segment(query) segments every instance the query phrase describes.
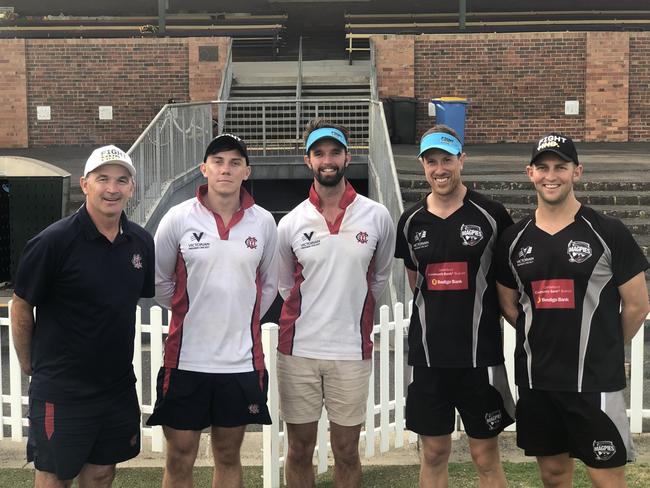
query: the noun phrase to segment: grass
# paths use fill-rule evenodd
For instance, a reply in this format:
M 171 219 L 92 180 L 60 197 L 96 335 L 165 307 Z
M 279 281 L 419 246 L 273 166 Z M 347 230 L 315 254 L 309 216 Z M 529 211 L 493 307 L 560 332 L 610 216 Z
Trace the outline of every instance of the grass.
M 418 466 L 364 466 L 362 487 L 367 488 L 411 488 L 418 485 Z M 162 468 L 122 468 L 118 470 L 113 488 L 148 488 L 161 486 Z M 505 462 L 504 467 L 510 488 L 541 488 L 535 463 L 517 463 Z M 471 463 L 452 463 L 449 468 L 449 485 L 455 488 L 471 488 L 478 487 L 475 471 Z M 33 484 L 33 469 L 0 469 L 0 487 L 31 488 Z M 628 488 L 640 488 L 650 486 L 650 464 L 640 463 L 627 466 Z M 262 488 L 262 467 L 245 467 L 244 472 L 244 487 L 249 488 Z M 194 470 L 194 486 L 201 487 L 210 486 L 212 472 L 210 468 L 201 467 Z M 576 470 L 574 478 L 574 488 L 586 488 L 591 487 L 585 468 L 581 463 L 576 463 Z M 320 488 L 332 488 L 332 473 L 330 469 L 328 472 L 318 476 L 316 486 Z

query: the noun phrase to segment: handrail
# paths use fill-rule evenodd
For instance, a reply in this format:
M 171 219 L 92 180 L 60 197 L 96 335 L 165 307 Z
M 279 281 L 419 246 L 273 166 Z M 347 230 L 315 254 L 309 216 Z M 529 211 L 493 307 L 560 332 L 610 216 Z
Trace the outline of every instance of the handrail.
M 302 115 L 301 110 L 301 104 L 299 101 L 301 97 L 302 93 L 302 76 L 303 62 L 302 39 L 301 35 L 299 39 L 298 62 L 296 89 L 296 131 L 295 136 L 296 140 L 299 140 L 301 136 L 300 129 L 301 131 L 300 123 Z
M 376 64 L 376 47 L 373 40 L 370 38 L 370 58 L 371 72 L 370 77 L 371 99 L 375 101 L 379 100 Z
M 232 56 L 232 38 L 229 43 L 226 63 L 223 71 L 223 75 L 218 100 L 228 100 L 230 96 L 230 92 L 232 84 L 233 75 Z M 217 133 L 222 133 L 227 110 L 227 104 L 218 106 L 217 122 L 218 124 L 218 129 Z

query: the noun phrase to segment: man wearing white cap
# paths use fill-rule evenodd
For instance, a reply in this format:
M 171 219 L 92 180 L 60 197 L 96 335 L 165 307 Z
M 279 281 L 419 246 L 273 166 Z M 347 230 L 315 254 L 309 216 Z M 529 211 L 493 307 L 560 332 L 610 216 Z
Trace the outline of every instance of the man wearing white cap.
M 418 157 L 432 192 L 401 216 L 397 229 L 396 257 L 403 259 L 414 296 L 409 332 L 409 364 L 413 366 L 413 380 L 408 389 L 406 412 L 407 427 L 420 435 L 422 446 L 420 486 L 447 486 L 447 468 L 451 447 L 451 434 L 456 424 L 455 408 L 459 411 L 468 437 L 471 455 L 478 473 L 480 487 L 503 487 L 506 482 L 499 455 L 497 435 L 514 420 L 514 405 L 506 378 L 493 257 L 498 236 L 513 222 L 502 205 L 466 187 L 461 178 L 465 156 L 458 136 L 452 128 L 438 124 L 423 135 Z
M 335 461 L 334 482 L 336 487 L 358 487 L 361 483 L 361 470 L 358 449 L 360 429 L 365 417 L 373 344 L 371 339 L 375 301 L 381 294 L 390 274 L 395 234 L 393 222 L 385 207 L 357 193 L 343 175 L 351 159 L 348 149 L 348 134 L 345 128 L 320 119 L 313 119 L 305 130 L 305 162 L 313 174 L 314 180 L 308 197 L 281 220 L 278 226 L 280 272 L 279 290 L 284 300 L 281 314 L 278 352 L 278 378 L 281 415 L 288 427 L 288 448 L 286 475 L 289 488 L 314 486 L 312 460 L 317 434 L 317 426 L 324 403 L 330 422 L 330 440 Z
M 29 461 L 34 461 L 36 470 L 35 487 L 69 487 L 76 476 L 80 487 L 110 487 L 115 474 L 115 464 L 137 456 L 140 449 L 140 413 L 132 368 L 135 310 L 139 298 L 154 296 L 154 247 L 152 238 L 145 230 L 127 219 L 124 209 L 134 190 L 135 169 L 129 156 L 116 146 L 105 146 L 95 150 L 87 160 L 80 184 L 87 200 L 76 213 L 49 226 L 27 243 L 17 270 L 11 315 L 13 339 L 23 373 L 32 376 L 29 393 L 29 414 L 30 424 L 27 455 Z

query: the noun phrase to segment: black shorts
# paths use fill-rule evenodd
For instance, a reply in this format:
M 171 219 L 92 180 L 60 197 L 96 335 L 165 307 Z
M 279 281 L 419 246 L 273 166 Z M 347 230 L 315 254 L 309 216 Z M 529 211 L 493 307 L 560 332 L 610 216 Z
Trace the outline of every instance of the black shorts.
M 111 465 L 136 457 L 140 451 L 140 439 L 141 421 L 139 404 L 135 388 L 132 388 L 110 399 L 90 402 L 68 403 L 51 402 L 30 398 L 29 407 L 29 430 L 27 446 L 27 460 L 34 463 L 37 470 L 53 473 L 61 480 L 73 479 L 78 475 L 84 464 Z
M 534 390 L 518 387 L 519 397 L 516 410 L 517 414 L 517 444 L 530 456 L 548 456 L 567 453 L 572 457 L 582 460 L 587 466 L 595 468 L 610 468 L 622 466 L 634 459 L 634 448 L 631 438 L 623 391 L 601 393 L 597 392 L 561 392 Z
M 268 375 L 267 370 L 225 374 L 195 372 L 163 367 L 159 371 L 157 379 L 157 397 L 153 412 L 146 425 L 162 425 L 181 430 L 191 430 L 198 431 L 210 426 L 233 427 L 251 424 L 272 424 L 267 405 Z
M 506 427 L 514 422 L 514 405 L 508 384 L 505 367 L 501 365 L 479 368 L 437 368 L 413 367 L 413 382 L 409 385 L 406 403 L 406 425 L 408 429 L 421 435 L 436 436 L 447 435 L 453 432 L 455 427 L 455 408 L 459 411 L 467 434 L 472 438 L 486 439 L 495 437 Z

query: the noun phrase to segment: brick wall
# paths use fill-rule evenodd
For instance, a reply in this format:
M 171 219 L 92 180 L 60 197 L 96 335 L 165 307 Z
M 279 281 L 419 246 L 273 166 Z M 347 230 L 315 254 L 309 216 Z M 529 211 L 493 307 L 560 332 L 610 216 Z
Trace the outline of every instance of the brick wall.
M 442 96 L 461 96 L 469 99 L 465 136 L 467 143 L 526 142 L 551 129 L 567 133 L 578 140 L 584 139 L 585 69 L 585 33 L 523 33 L 501 34 L 425 35 L 415 37 L 415 95 L 418 100 L 417 119 L 418 137 L 434 123 L 434 118 L 428 116 L 427 106 L 429 99 Z M 579 100 L 580 115 L 564 115 L 565 100 Z
M 628 135 L 630 141 L 650 141 L 650 32 L 630 33 L 629 48 L 629 128 Z
M 404 97 L 415 97 L 414 72 L 414 38 L 410 36 L 380 35 L 370 37 L 375 46 L 375 63 L 377 75 L 377 83 L 380 98 L 399 96 Z
M 21 39 L 3 41 L 0 51 L 0 108 L 0 147 L 10 147 L 14 148 L 27 147 L 28 143 L 27 118 L 27 87 L 25 57 L 25 41 Z
M 586 37 L 586 48 L 587 60 L 586 64 L 585 127 L 585 140 L 624 142 L 628 140 L 629 53 L 629 34 L 625 32 L 587 32 Z
M 229 40 L 220 38 L 188 38 L 182 39 L 163 38 L 159 39 L 43 39 L 26 41 L 26 50 L 29 146 L 66 145 L 92 145 L 115 143 L 127 149 L 171 97 L 178 102 L 214 99 L 218 91 Z M 37 120 L 36 112 L 39 105 L 51 106 L 51 121 Z M 113 120 L 99 120 L 98 108 L 101 104 L 113 107 Z M 209 48 L 206 62 L 199 58 L 199 48 Z

